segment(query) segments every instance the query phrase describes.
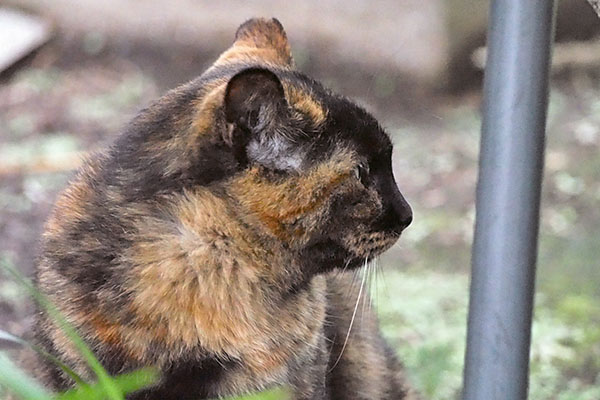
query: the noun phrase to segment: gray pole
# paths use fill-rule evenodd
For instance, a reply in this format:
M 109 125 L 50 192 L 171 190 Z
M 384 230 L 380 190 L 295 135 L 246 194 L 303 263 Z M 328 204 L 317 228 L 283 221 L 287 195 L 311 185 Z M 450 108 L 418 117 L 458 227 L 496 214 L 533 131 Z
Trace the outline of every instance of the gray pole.
M 540 200 L 548 90 L 548 80 L 553 32 L 554 0 L 494 0 L 492 4 L 488 37 L 488 56 L 485 73 L 483 119 L 477 198 L 477 206 L 472 265 L 467 346 L 465 363 L 463 400 L 518 400 L 527 399 L 531 323 L 534 287 Z

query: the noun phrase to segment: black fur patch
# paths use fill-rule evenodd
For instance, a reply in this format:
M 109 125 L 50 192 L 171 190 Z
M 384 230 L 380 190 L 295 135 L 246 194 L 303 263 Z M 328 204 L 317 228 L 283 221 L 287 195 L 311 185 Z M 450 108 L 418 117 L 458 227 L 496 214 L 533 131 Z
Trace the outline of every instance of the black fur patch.
M 203 360 L 185 360 L 179 361 L 165 371 L 160 382 L 156 387 L 139 392 L 128 396 L 128 400 L 152 400 L 156 399 L 167 400 L 197 400 L 217 397 L 216 389 L 221 379 L 225 377 L 227 372 L 233 371 L 238 365 L 235 361 L 227 360 L 218 360 L 215 358 L 208 358 Z

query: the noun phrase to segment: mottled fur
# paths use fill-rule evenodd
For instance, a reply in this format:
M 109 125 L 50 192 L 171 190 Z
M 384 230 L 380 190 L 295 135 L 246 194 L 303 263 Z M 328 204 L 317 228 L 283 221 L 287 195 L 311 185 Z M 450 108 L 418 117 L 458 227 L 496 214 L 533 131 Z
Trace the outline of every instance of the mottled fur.
M 380 336 L 375 317 L 368 307 L 355 306 L 360 289 L 351 271 L 391 246 L 410 222 L 412 212 L 396 188 L 391 169 L 391 143 L 370 114 L 296 71 L 282 25 L 276 20 L 253 19 L 240 26 L 234 43 L 203 76 L 170 92 L 140 113 L 110 148 L 90 159 L 59 199 L 45 229 L 43 251 L 37 271 L 37 283 L 88 342 L 109 372 L 114 374 L 149 365 L 159 368 L 162 380 L 151 389 L 132 395 L 131 399 L 197 399 L 244 393 L 283 384 L 291 386 L 297 399 L 411 399 L 399 364 Z M 94 378 L 67 338 L 43 313 L 37 315 L 36 338 L 39 344 L 62 358 L 84 376 Z M 73 383 L 55 367 L 40 361 L 36 369 L 53 389 L 65 389 Z

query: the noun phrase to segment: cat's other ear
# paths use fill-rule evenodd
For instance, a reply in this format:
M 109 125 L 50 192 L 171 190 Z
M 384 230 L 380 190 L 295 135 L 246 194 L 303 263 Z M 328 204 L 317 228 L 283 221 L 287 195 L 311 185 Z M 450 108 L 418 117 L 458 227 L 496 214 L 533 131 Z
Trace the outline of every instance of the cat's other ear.
M 249 68 L 235 75 L 229 82 L 226 89 L 224 103 L 226 122 L 248 134 L 256 134 L 272 127 L 283 118 L 287 110 L 287 104 L 282 84 L 276 75 L 269 70 L 258 68 Z
M 253 18 L 242 24 L 238 29 L 235 36 L 234 47 L 245 47 L 259 49 L 267 49 L 274 52 L 274 57 L 267 54 L 262 54 L 267 59 L 271 59 L 275 62 L 294 67 L 294 63 L 286 33 L 280 21 L 275 18 L 268 19 L 262 18 Z
M 277 19 L 254 18 L 245 22 L 238 28 L 233 45 L 220 56 L 212 67 L 227 64 L 239 62 L 256 62 L 263 64 L 275 65 L 284 69 L 290 69 L 294 68 L 294 62 L 288 40 L 282 25 Z

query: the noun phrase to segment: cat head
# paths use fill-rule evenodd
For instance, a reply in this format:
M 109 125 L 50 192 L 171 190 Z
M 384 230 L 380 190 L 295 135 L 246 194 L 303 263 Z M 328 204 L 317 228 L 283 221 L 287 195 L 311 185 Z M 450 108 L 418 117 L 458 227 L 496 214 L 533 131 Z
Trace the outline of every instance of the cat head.
M 223 93 L 222 115 L 223 139 L 230 147 L 241 171 L 231 182 L 228 190 L 244 209 L 247 221 L 296 250 L 307 260 L 320 266 L 356 266 L 388 249 L 412 221 L 412 210 L 396 186 L 392 170 L 392 143 L 376 119 L 363 109 L 342 96 L 336 95 L 317 82 L 293 69 L 293 61 L 282 25 L 276 20 L 253 19 L 239 27 L 234 46 L 220 57 L 212 70 L 225 69 L 241 63 L 247 65 L 229 78 Z
M 220 195 L 229 210 L 235 210 L 235 217 L 226 220 L 238 232 L 242 226 L 289 252 L 306 265 L 319 271 L 334 267 L 357 266 L 381 253 L 392 245 L 412 220 L 411 209 L 398 189 L 392 171 L 392 145 L 388 136 L 373 116 L 349 100 L 326 89 L 321 84 L 296 70 L 284 30 L 278 20 L 252 19 L 238 29 L 235 41 L 201 77 L 170 92 L 140 114 L 113 147 L 113 154 L 104 165 L 111 182 L 116 181 L 120 190 L 118 198 L 125 202 L 153 201 L 158 196 L 205 188 Z

